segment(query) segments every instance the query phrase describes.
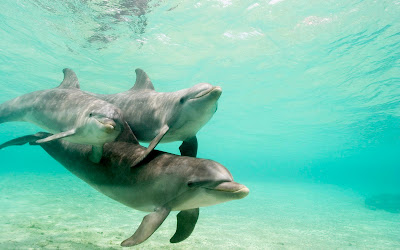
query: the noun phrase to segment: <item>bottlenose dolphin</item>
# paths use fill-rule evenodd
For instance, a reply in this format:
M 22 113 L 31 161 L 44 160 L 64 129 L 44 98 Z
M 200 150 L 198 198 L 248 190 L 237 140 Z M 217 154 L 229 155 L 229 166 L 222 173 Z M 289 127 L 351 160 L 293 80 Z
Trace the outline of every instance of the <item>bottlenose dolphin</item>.
M 197 132 L 209 121 L 217 109 L 217 102 L 222 92 L 222 88 L 206 83 L 200 83 L 190 88 L 181 90 L 174 92 L 156 92 L 151 81 L 145 72 L 141 69 L 136 69 L 136 81 L 134 85 L 130 90 L 121 93 L 105 95 L 94 95 L 97 97 L 118 106 L 124 112 L 124 117 L 138 140 L 144 142 L 150 142 L 148 149 L 144 152 L 142 157 L 138 157 L 138 162 L 154 149 L 159 142 L 165 143 L 175 141 L 184 141 L 179 149 L 182 155 L 195 157 L 197 153 L 198 144 L 196 136 Z
M 0 123 L 15 121 L 23 121 L 32 123 L 54 134 L 37 142 L 40 143 L 62 138 L 68 141 L 75 143 L 93 145 L 92 153 L 89 158 L 95 162 L 100 161 L 104 143 L 115 140 L 120 133 L 123 126 L 123 116 L 121 111 L 118 107 L 103 100 L 96 98 L 81 91 L 76 74 L 70 69 L 63 69 L 64 79 L 58 87 L 53 89 L 38 91 L 26 94 L 6 102 L 0 105 Z
M 146 148 L 140 146 L 132 134 L 126 133 L 129 129 L 125 129 L 117 141 L 105 144 L 102 160 L 97 164 L 87 160 L 87 156 L 90 152 L 90 146 L 75 144 L 62 140 L 57 140 L 41 144 L 40 145 L 44 150 L 67 169 L 78 177 L 103 194 L 129 207 L 150 213 L 144 217 L 142 222 L 134 234 L 122 242 L 121 246 L 133 246 L 141 243 L 150 237 L 164 221 L 171 211 L 180 211 L 177 216 L 177 229 L 170 242 L 175 243 L 185 240 L 193 231 L 199 215 L 199 207 L 208 206 L 236 199 L 244 198 L 249 193 L 249 189 L 244 185 L 234 182 L 231 174 L 225 167 L 218 163 L 210 160 L 175 155 L 155 150 L 143 161 L 134 168 L 130 167 L 137 157 L 142 155 Z M 26 143 L 36 144 L 35 141 L 41 138 L 45 138 L 50 135 L 46 133 L 39 133 L 18 138 L 0 145 L 0 149 L 4 147 L 15 145 L 22 145 Z

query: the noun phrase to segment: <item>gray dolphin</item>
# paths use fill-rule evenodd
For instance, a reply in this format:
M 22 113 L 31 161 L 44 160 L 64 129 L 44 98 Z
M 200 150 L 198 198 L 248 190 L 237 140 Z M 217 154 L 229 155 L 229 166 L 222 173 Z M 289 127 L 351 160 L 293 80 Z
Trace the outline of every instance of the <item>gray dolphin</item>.
M 175 243 L 185 240 L 193 231 L 199 215 L 199 207 L 208 206 L 236 199 L 241 199 L 248 195 L 249 189 L 244 185 L 234 182 L 231 174 L 225 167 L 218 163 L 210 160 L 175 155 L 155 150 L 143 161 L 133 169 L 129 166 L 147 149 L 140 146 L 133 134 L 127 133 L 125 128 L 118 141 L 105 144 L 102 160 L 97 164 L 87 160 L 87 156 L 90 152 L 90 146 L 75 144 L 62 140 L 57 140 L 41 144 L 40 145 L 44 150 L 71 172 L 105 195 L 129 207 L 151 213 L 144 217 L 142 222 L 134 234 L 122 242 L 121 246 L 133 246 L 141 243 L 150 237 L 164 221 L 171 211 L 180 211 L 177 216 L 177 229 L 170 242 Z M 36 140 L 50 136 L 46 133 L 39 133 L 18 138 L 0 145 L 0 149 L 9 146 L 28 143 L 35 144 Z
M 61 84 L 57 88 L 38 91 L 26 94 L 6 102 L 0 105 L 0 123 L 15 121 L 23 121 L 32 123 L 54 134 L 37 142 L 41 143 L 62 138 L 75 143 L 92 145 L 93 147 L 90 159 L 95 162 L 100 161 L 104 143 L 115 140 L 120 133 L 123 126 L 123 116 L 121 110 L 112 104 L 87 94 L 80 90 L 78 79 L 74 72 L 69 69 L 63 69 L 64 78 Z
M 146 156 L 150 151 L 154 149 L 159 142 L 165 143 L 175 141 L 184 141 L 179 149 L 182 155 L 196 157 L 198 145 L 196 135 L 199 130 L 209 121 L 217 109 L 217 102 L 222 92 L 222 88 L 206 83 L 200 83 L 190 88 L 168 93 L 155 91 L 151 81 L 145 72 L 141 69 L 136 69 L 136 81 L 134 86 L 129 90 L 125 92 L 107 95 L 94 95 L 97 97 L 118 106 L 124 112 L 124 117 L 138 140 L 144 142 L 150 142 L 148 149 L 144 152 L 142 157 L 138 157 L 137 162 Z

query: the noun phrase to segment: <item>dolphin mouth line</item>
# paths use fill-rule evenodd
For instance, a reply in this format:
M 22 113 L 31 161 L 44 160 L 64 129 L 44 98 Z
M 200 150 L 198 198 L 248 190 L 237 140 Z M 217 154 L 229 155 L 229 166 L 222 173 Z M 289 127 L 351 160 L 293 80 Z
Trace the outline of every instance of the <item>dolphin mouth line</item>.
M 221 192 L 230 193 L 239 193 L 243 192 L 248 191 L 248 188 L 245 186 L 237 183 L 227 182 L 222 182 L 222 183 L 214 187 L 210 187 L 204 186 L 203 188 L 208 190 Z M 233 187 L 228 184 L 235 184 L 240 185 L 235 188 L 231 188 Z
M 194 97 L 189 99 L 191 99 L 191 100 L 200 98 L 207 95 L 213 91 L 217 89 L 222 90 L 221 87 L 217 86 L 215 86 L 205 91 L 201 92 Z
M 115 130 L 116 124 L 113 120 L 110 120 L 108 119 L 105 121 L 104 122 L 97 119 L 94 119 L 98 122 L 104 126 L 106 130 L 107 131 L 111 132 L 111 131 Z
M 220 189 L 216 188 L 209 188 L 205 187 L 203 188 L 208 190 L 215 191 L 229 193 L 239 193 L 244 191 L 248 189 L 247 187 L 243 187 L 237 190 Z

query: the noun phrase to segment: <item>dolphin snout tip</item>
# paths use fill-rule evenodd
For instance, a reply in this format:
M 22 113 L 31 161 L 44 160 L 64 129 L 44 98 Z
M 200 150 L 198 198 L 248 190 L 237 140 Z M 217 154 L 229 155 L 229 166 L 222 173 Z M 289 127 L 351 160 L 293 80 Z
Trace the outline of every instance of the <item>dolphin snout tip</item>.
M 247 186 L 241 185 L 244 187 L 238 191 L 239 197 L 239 199 L 246 198 L 244 197 L 248 196 L 249 192 L 250 192 L 249 188 L 245 187 Z
M 222 87 L 218 86 L 214 86 L 213 90 L 217 91 L 222 92 Z
M 222 88 L 220 86 L 216 86 L 212 89 L 211 94 L 215 95 L 216 98 L 219 98 L 222 94 Z
M 235 198 L 239 199 L 246 198 L 244 197 L 248 196 L 249 192 L 250 192 L 249 188 L 242 184 L 236 183 L 238 184 L 237 189 L 237 190 L 232 193 L 234 193 L 238 196 Z

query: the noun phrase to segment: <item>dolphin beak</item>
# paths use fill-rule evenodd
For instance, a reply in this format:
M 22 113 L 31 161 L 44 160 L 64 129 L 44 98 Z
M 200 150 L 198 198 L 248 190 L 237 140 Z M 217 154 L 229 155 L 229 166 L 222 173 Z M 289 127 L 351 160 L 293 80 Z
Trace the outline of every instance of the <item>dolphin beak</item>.
M 237 199 L 241 199 L 245 197 L 249 194 L 249 189 L 245 186 L 236 182 L 230 181 L 226 182 L 223 182 L 212 188 L 205 188 L 210 190 L 217 191 L 226 193 L 230 193 L 235 195 Z
M 214 96 L 218 99 L 222 93 L 222 88 L 218 86 L 215 86 L 211 88 L 201 92 L 196 95 L 195 97 L 191 98 L 192 99 L 197 99 L 205 96 L 210 94 L 211 95 L 216 95 Z
M 101 122 L 105 128 L 105 132 L 109 134 L 113 132 L 117 126 L 117 124 L 114 120 L 107 118 L 103 118 L 105 119 L 99 120 L 100 124 Z

